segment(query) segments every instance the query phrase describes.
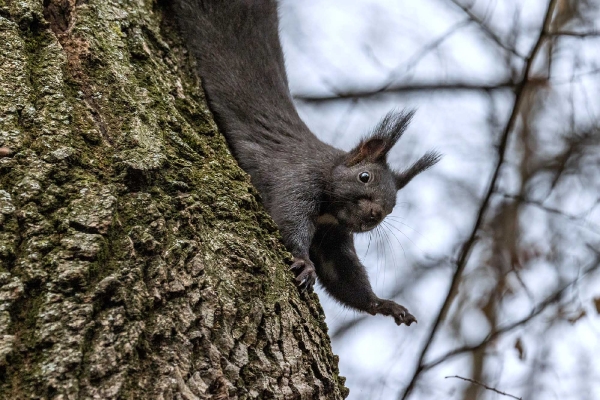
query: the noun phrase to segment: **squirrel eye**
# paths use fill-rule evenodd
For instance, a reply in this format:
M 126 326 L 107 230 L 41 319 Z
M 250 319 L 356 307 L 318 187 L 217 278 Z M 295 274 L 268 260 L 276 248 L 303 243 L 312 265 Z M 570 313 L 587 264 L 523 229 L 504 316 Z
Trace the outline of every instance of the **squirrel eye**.
M 361 172 L 358 176 L 359 181 L 363 183 L 368 183 L 370 180 L 371 176 L 369 172 Z

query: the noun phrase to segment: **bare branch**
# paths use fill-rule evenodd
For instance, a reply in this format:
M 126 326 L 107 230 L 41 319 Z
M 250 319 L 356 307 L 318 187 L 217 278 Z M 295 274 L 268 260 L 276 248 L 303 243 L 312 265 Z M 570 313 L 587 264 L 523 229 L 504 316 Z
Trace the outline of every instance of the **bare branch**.
M 478 212 L 477 217 L 470 234 L 462 248 L 456 264 L 456 269 L 446 296 L 419 356 L 417 366 L 409 383 L 404 392 L 399 398 L 405 400 L 410 396 L 417 380 L 424 369 L 423 362 L 437 332 L 451 305 L 460 282 L 461 277 L 471 253 L 477 240 L 477 235 L 490 204 L 490 200 L 495 190 L 500 171 L 505 159 L 508 139 L 516 124 L 521 106 L 526 97 L 526 91 L 534 61 L 540 51 L 549 31 L 557 0 L 550 0 L 543 23 L 538 38 L 527 59 L 521 82 L 516 89 L 516 98 L 508 121 L 500 139 L 498 147 L 498 160 L 487 190 Z
M 565 36 L 581 38 L 596 37 L 600 37 L 600 32 L 585 32 L 565 31 L 557 31 L 559 32 L 555 32 L 549 33 L 549 35 L 554 36 Z
M 294 100 L 309 103 L 320 103 L 348 99 L 353 100 L 373 97 L 384 94 L 439 91 L 487 91 L 513 89 L 516 87 L 515 83 L 508 81 L 503 82 L 493 83 L 488 84 L 484 83 L 462 82 L 438 83 L 422 83 L 406 84 L 390 85 L 383 88 L 362 89 L 343 91 L 338 91 L 332 94 L 304 93 L 293 94 Z
M 510 47 L 502 41 L 502 39 L 487 26 L 484 21 L 473 13 L 470 8 L 466 6 L 455 0 L 451 0 L 452 3 L 459 8 L 468 16 L 470 20 L 476 23 L 486 35 L 500 47 L 505 50 L 521 58 L 526 58 L 519 53 L 518 53 L 516 49 Z
M 491 333 L 477 345 L 467 346 L 463 346 L 450 351 L 427 364 L 421 365 L 421 372 L 427 371 L 456 356 L 465 353 L 475 351 L 483 347 L 500 336 L 513 330 L 518 327 L 522 326 L 537 316 L 542 312 L 550 305 L 560 300 L 565 291 L 590 273 L 596 270 L 600 267 L 600 252 L 589 246 L 590 250 L 595 252 L 597 256 L 587 269 L 578 277 L 550 295 L 533 309 L 529 315 L 519 320 L 505 326 Z
M 513 398 L 518 400 L 522 400 L 522 398 L 501 391 L 495 388 L 486 385 L 476 380 L 462 377 L 457 375 L 453 375 L 455 376 L 446 376 L 445 379 L 452 378 L 456 378 L 475 384 L 483 387 L 488 390 L 495 392 L 499 394 Z
M 595 224 L 588 223 L 584 218 L 569 214 L 555 208 L 547 206 L 540 201 L 526 198 L 522 196 L 503 193 L 500 195 L 508 199 L 515 201 L 519 203 L 537 207 L 538 208 L 548 213 L 557 215 L 565 218 L 571 221 L 579 223 L 586 223 L 585 227 L 599 234 L 600 234 L 600 227 Z
M 413 68 L 426 56 L 441 45 L 445 41 L 464 27 L 471 23 L 468 19 L 455 24 L 446 31 L 430 42 L 422 47 L 417 53 L 410 57 L 410 59 L 404 63 L 403 69 L 402 66 L 397 66 L 387 80 L 389 81 L 383 85 L 379 90 L 384 90 L 393 85 L 400 75 L 399 70 L 401 69 L 407 71 Z

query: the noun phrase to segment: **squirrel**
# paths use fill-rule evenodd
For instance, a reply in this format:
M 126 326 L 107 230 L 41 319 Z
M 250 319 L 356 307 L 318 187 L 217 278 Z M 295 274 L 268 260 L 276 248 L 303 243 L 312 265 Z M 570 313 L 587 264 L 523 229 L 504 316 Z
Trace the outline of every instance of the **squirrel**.
M 409 167 L 398 173 L 387 165 L 386 156 L 407 128 L 414 112 L 390 112 L 353 150 L 346 152 L 324 143 L 313 134 L 299 117 L 290 94 L 278 32 L 277 2 L 273 0 L 173 0 L 171 4 L 188 50 L 197 61 L 197 68 L 209 105 L 219 128 L 225 136 L 231 150 L 242 169 L 248 173 L 261 196 L 264 206 L 279 227 L 284 244 L 294 257 L 291 269 L 295 274 L 295 282 L 301 291 L 311 291 L 317 277 L 326 291 L 343 305 L 375 315 L 380 314 L 393 317 L 397 325 L 409 325 L 417 320 L 406 308 L 390 300 L 381 299 L 373 293 L 365 268 L 355 252 L 353 234 L 374 229 L 394 209 L 397 192 L 417 175 L 435 164 L 441 158 L 437 152 L 428 152 Z

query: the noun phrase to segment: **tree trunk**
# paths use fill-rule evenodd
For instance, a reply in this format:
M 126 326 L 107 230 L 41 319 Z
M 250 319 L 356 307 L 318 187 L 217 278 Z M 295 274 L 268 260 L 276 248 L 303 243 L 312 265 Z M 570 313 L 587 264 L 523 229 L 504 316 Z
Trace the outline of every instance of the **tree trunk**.
M 0 0 L 0 146 L 10 147 L 11 155 L 0 159 L 0 399 L 50 398 L 65 399 L 94 398 L 169 398 L 188 399 L 307 398 L 338 399 L 346 395 L 316 295 L 299 296 L 286 265 L 289 257 L 269 216 L 263 210 L 246 174 L 240 170 L 215 126 L 168 9 L 149 0 Z

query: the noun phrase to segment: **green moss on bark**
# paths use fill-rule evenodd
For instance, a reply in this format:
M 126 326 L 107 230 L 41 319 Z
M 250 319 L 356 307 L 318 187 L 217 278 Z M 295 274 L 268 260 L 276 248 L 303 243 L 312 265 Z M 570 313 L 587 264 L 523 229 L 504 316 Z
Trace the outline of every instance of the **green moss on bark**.
M 342 398 L 347 392 L 339 375 L 316 294 L 300 299 L 287 270 L 289 255 L 281 244 L 275 225 L 260 205 L 257 194 L 232 157 L 207 108 L 196 77 L 167 12 L 150 2 L 0 0 L 0 145 L 12 148 L 13 156 L 0 159 L 0 398 L 56 397 L 83 398 L 209 397 L 218 395 L 234 398 Z

